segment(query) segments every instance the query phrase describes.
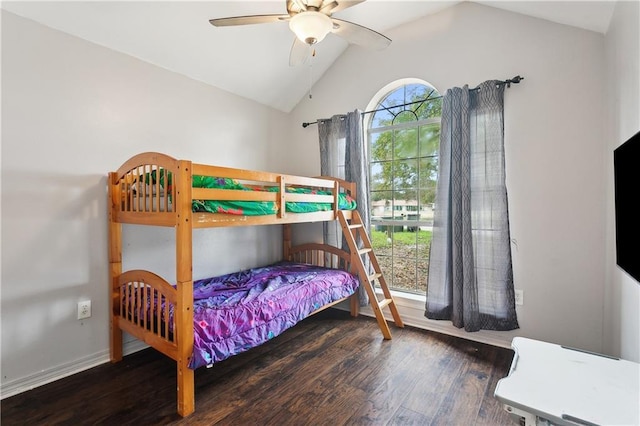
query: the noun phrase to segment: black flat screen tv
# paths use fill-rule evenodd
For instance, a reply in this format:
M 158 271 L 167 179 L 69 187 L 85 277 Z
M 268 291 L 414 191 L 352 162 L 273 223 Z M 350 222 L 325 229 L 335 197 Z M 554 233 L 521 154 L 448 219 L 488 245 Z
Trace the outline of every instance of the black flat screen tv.
M 616 251 L 616 261 L 619 266 L 640 283 L 640 207 L 637 207 L 640 203 L 640 131 L 614 150 L 615 207 Z

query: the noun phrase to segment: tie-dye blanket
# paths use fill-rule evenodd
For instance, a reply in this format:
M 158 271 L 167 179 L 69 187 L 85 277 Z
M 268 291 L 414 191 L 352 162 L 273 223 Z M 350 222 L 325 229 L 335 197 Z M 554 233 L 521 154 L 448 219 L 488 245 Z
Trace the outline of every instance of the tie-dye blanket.
M 277 336 L 303 319 L 322 306 L 353 294 L 357 289 L 358 279 L 345 271 L 289 262 L 281 262 L 272 265 L 202 280 L 194 281 L 194 349 L 190 365 L 192 369 L 215 363 L 259 345 Z M 173 324 L 173 312 L 170 312 L 170 324 Z

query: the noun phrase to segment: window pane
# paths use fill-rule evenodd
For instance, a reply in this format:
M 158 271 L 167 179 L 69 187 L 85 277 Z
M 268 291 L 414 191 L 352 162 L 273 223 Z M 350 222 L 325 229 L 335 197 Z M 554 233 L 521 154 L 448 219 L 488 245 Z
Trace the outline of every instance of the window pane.
M 397 204 L 395 199 L 394 201 L 393 199 L 393 208 L 391 218 L 395 220 L 401 220 L 404 216 L 403 212 L 403 208 L 402 206 Z
M 417 157 L 418 153 L 418 132 L 416 128 L 410 128 L 395 131 L 394 134 L 395 139 L 394 144 L 394 157 L 398 159 L 411 158 Z
M 409 122 L 413 121 L 417 121 L 418 118 L 412 110 L 410 105 L 406 106 L 398 109 L 398 113 L 394 119 L 393 124 L 397 124 Z
M 386 162 L 377 162 L 371 164 L 371 183 L 370 183 L 372 191 L 390 190 L 392 189 L 392 182 L 390 178 L 393 172 L 393 162 L 388 161 Z
M 372 221 L 383 218 L 388 216 L 390 218 L 392 215 L 391 211 L 392 207 L 392 203 L 391 201 L 393 196 L 391 191 L 371 191 L 371 211 Z
M 434 210 L 435 190 L 420 190 L 420 220 L 429 222 L 433 224 Z
M 432 158 L 422 158 L 419 160 L 420 174 L 419 187 L 426 190 L 435 191 L 436 186 L 437 182 L 438 160 L 436 156 Z
M 413 101 L 423 99 L 428 95 L 432 88 L 428 86 L 420 84 L 411 84 L 404 86 L 406 94 L 406 99 Z
M 376 161 L 393 160 L 393 131 L 385 131 L 387 132 L 375 133 L 370 135 L 371 157 L 372 161 Z
M 392 198 L 393 198 L 392 191 L 372 191 L 371 193 L 371 197 L 372 203 L 374 202 L 378 202 L 382 204 L 383 205 L 387 203 L 390 207 Z
M 377 111 L 373 114 L 371 126 L 373 128 L 377 128 L 386 126 L 390 125 L 394 117 L 389 111 L 382 109 L 384 110 Z
M 429 254 L 432 232 L 430 228 L 426 230 L 423 226 L 418 232 L 417 261 L 417 270 L 416 291 L 421 294 L 426 294 L 428 275 Z
M 430 156 L 437 156 L 439 149 L 440 127 L 440 123 L 433 123 L 435 124 L 424 125 L 420 127 L 419 141 L 420 155 L 421 157 Z
M 416 234 L 415 229 L 408 226 L 395 226 L 392 240 L 394 257 L 393 268 L 393 287 L 404 290 L 415 290 L 417 257 L 416 244 Z
M 402 199 L 415 198 L 415 191 L 410 193 L 410 190 L 414 190 L 418 185 L 418 159 L 412 159 L 410 160 L 403 160 L 395 161 L 393 170 L 394 174 L 394 188 L 396 191 L 396 197 Z
M 441 117 L 442 103 L 442 99 L 437 92 L 433 92 L 430 97 L 437 97 L 439 98 L 423 103 L 417 108 L 416 113 L 421 121 L 422 120 L 432 118 L 437 118 Z

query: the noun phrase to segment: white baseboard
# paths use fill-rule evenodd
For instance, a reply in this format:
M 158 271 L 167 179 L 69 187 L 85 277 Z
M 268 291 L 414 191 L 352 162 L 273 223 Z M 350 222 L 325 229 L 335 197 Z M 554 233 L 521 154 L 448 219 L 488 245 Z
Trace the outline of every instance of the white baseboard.
M 500 347 L 511 348 L 511 342 L 515 334 L 510 332 L 481 331 L 470 333 L 455 327 L 448 321 L 438 321 L 430 320 L 424 317 L 424 298 L 395 292 L 393 296 L 403 322 L 407 325 L 452 336 Z M 0 384 L 0 400 L 4 399 L 86 370 L 110 361 L 108 349 L 32 375 Z M 149 347 L 141 341 L 134 340 L 124 343 L 123 351 L 125 356 Z M 365 316 L 376 317 L 370 307 L 360 307 L 360 313 Z M 348 305 L 342 304 L 335 306 L 340 309 L 348 310 Z M 393 323 L 393 318 L 385 311 L 388 322 Z
M 19 394 L 89 369 L 110 362 L 109 350 L 104 350 L 58 366 L 50 368 L 34 374 L 7 382 L 0 385 L 0 400 Z M 136 340 L 124 343 L 123 350 L 125 356 L 149 347 L 144 342 Z

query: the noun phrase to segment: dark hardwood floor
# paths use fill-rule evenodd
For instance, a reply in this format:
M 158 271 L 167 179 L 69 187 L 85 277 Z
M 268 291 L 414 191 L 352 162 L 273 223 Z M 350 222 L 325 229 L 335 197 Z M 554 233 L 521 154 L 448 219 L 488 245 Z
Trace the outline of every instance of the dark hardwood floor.
M 350 318 L 347 312 L 330 309 L 309 318 L 266 344 L 207 368 L 196 369 L 196 412 L 183 420 L 176 413 L 176 369 L 173 361 L 151 349 L 129 355 L 120 363 L 103 365 L 4 400 L 0 405 L 2 425 L 154 425 L 160 424 L 233 425 L 515 425 L 493 395 L 497 381 L 507 375 L 513 355 L 512 351 L 408 327 L 402 330 L 392 327 L 393 341 L 384 341 L 374 319 L 365 317 Z

